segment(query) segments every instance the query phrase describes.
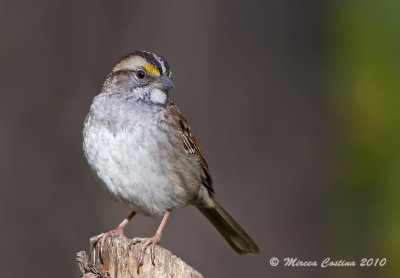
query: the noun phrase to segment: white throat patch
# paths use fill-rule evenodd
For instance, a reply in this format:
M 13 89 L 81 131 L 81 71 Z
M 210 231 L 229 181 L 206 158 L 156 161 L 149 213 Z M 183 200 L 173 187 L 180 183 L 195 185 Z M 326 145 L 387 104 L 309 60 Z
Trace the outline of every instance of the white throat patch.
M 167 100 L 167 96 L 166 92 L 156 88 L 153 88 L 150 93 L 150 99 L 153 103 L 164 104 L 165 104 Z

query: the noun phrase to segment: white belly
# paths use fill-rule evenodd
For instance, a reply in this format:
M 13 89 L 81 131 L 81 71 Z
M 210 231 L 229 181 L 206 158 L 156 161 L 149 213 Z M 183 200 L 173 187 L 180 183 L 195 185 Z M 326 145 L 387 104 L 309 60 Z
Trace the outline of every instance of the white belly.
M 157 141 L 154 137 L 156 131 L 144 126 L 144 130 L 136 130 L 136 132 L 130 132 L 122 131 L 114 134 L 108 128 L 95 126 L 86 129 L 84 135 L 84 151 L 90 165 L 109 193 L 120 202 L 138 212 L 150 215 L 161 215 L 168 209 L 185 206 L 189 201 L 190 197 L 184 194 L 194 194 L 190 192 L 185 192 L 180 189 L 186 185 L 180 184 L 182 180 L 179 175 L 175 174 L 171 161 L 167 158 L 168 154 L 166 150 L 160 149 L 158 144 L 162 135 L 158 134 Z

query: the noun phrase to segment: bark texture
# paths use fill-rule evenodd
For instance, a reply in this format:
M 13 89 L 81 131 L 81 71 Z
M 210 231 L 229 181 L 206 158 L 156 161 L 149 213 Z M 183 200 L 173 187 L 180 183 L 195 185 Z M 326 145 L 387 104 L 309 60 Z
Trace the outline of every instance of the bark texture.
M 169 251 L 159 246 L 155 247 L 155 266 L 151 264 L 150 253 L 150 248 L 147 249 L 144 260 L 144 264 L 140 268 L 139 275 L 137 272 L 138 265 L 137 265 L 143 243 L 139 243 L 131 245 L 129 239 L 123 238 L 112 238 L 108 237 L 105 242 L 101 258 L 99 256 L 99 244 L 95 244 L 92 238 L 90 241 L 90 251 L 88 256 L 85 251 L 78 252 L 76 257 L 83 278 L 112 278 L 116 277 L 120 278 L 143 277 L 161 278 L 162 277 L 183 277 L 202 278 L 203 276 Z

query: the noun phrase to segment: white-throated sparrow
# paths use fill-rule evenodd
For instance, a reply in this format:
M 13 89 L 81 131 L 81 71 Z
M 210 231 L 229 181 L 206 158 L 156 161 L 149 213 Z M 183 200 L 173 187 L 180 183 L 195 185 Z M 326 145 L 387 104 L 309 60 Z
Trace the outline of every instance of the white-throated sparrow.
M 197 207 L 210 221 L 234 250 L 240 254 L 260 252 L 258 247 L 244 230 L 215 199 L 211 176 L 206 161 L 181 112 L 168 98 L 168 89 L 174 86 L 171 80 L 169 66 L 165 59 L 149 52 L 137 51 L 123 58 L 113 69 L 106 79 L 100 94 L 95 97 L 84 124 L 83 137 L 83 150 L 90 166 L 110 195 L 134 211 L 114 230 L 96 236 L 103 246 L 105 237 L 115 235 L 124 236 L 124 228 L 137 212 L 152 216 L 164 216 L 156 234 L 150 238 L 133 238 L 133 243 L 145 241 L 139 261 L 139 266 L 143 264 L 143 259 L 146 248 L 151 244 L 151 259 L 154 265 L 154 247 L 160 240 L 161 234 L 171 210 L 191 204 Z

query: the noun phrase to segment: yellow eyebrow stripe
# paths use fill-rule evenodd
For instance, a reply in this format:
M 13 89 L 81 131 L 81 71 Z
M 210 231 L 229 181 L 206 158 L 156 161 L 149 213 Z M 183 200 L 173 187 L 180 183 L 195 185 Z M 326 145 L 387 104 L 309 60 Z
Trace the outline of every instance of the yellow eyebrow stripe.
M 155 66 L 150 64 L 147 64 L 142 67 L 148 72 L 154 75 L 159 76 L 161 75 L 159 70 Z

